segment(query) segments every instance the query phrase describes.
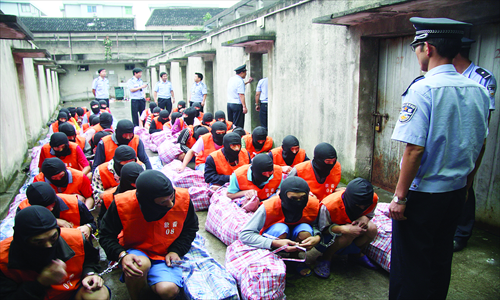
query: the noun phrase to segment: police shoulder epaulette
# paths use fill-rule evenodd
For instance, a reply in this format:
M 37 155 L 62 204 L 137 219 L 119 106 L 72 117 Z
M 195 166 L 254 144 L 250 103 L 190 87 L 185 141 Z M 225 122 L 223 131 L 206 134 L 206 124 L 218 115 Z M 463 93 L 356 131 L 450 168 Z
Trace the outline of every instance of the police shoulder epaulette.
M 481 68 L 478 68 L 474 71 L 478 74 L 485 79 L 487 79 L 491 77 L 491 74 L 487 71 Z
M 416 82 L 424 78 L 424 75 L 421 75 L 414 79 L 404 92 L 402 95 L 403 96 L 405 96 L 410 87 Z

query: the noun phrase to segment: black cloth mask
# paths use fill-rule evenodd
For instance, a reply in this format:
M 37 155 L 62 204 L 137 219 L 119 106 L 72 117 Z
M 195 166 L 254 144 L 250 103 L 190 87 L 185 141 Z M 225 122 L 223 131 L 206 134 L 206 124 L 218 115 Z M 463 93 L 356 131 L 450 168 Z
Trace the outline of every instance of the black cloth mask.
M 259 126 L 255 128 L 252 133 L 252 143 L 254 147 L 257 151 L 260 151 L 263 147 L 265 143 L 266 137 L 267 139 L 267 130 L 265 127 Z M 264 142 L 261 144 L 257 142 L 259 140 L 264 140 Z
M 47 179 L 53 184 L 58 187 L 67 187 L 69 180 L 68 172 L 66 166 L 63 161 L 58 158 L 48 158 L 43 161 L 41 170 L 45 177 Z M 52 176 L 57 175 L 63 171 L 65 172 L 63 177 L 59 180 L 55 180 L 51 179 Z
M 9 262 L 8 267 L 13 269 L 32 270 L 39 273 L 57 257 L 57 250 L 61 248 L 65 243 L 63 239 L 59 237 L 60 229 L 54 216 L 47 208 L 41 206 L 35 205 L 23 209 L 16 214 L 15 221 L 13 239 L 10 246 L 9 253 Z M 58 229 L 58 237 L 53 246 L 49 248 L 34 246 L 28 242 L 30 238 L 54 229 Z
M 223 119 L 224 119 L 223 123 L 226 124 L 226 117 L 224 112 L 220 110 L 216 112 L 215 111 L 214 120 L 217 121 L 222 118 Z
M 210 132 L 209 131 L 206 127 L 201 126 L 197 126 L 197 127 L 194 131 L 193 136 L 195 139 L 196 141 L 202 135 L 203 135 Z
M 136 160 L 137 159 L 135 151 L 133 148 L 127 145 L 119 145 L 115 151 L 115 153 L 113 159 L 114 162 L 113 167 L 117 175 L 121 177 L 121 171 L 123 167 L 124 166 L 119 163 L 126 161 L 134 159 Z
M 59 127 L 59 132 L 61 132 L 65 134 L 68 138 L 70 141 L 75 142 L 76 140 L 76 131 L 74 127 L 69 123 L 66 122 L 66 123 L 61 124 Z
M 76 108 L 74 107 L 68 107 L 69 113 L 70 113 L 70 117 L 75 117 L 76 115 Z
M 69 142 L 68 138 L 66 134 L 61 132 L 56 132 L 58 133 L 53 133 L 51 137 L 50 138 L 50 143 L 49 141 L 50 146 L 54 152 L 56 157 L 63 157 L 67 156 L 71 154 L 71 150 L 69 146 Z M 64 149 L 60 151 L 57 151 L 53 149 L 56 147 L 58 147 L 62 145 L 64 145 Z
M 179 113 L 180 111 L 180 110 L 185 108 L 186 106 L 186 102 L 181 100 L 182 101 L 179 101 L 177 106 Z
M 200 114 L 200 110 L 202 109 L 202 106 L 200 102 L 195 102 L 192 107 L 195 108 L 196 112 L 195 117 L 198 118 Z
M 153 112 L 154 108 L 158 107 L 156 106 L 158 105 L 154 102 L 150 102 L 149 106 L 150 112 Z
M 123 137 L 123 134 L 130 133 L 134 133 L 134 124 L 129 120 L 121 120 L 117 123 L 116 132 L 115 130 L 116 140 L 117 140 L 119 145 L 128 145 L 129 143 L 133 138 L 133 136 L 131 139 L 127 139 Z
M 96 125 L 100 123 L 100 117 L 95 115 L 91 115 L 90 118 L 91 119 L 90 123 L 92 126 Z
M 247 134 L 245 130 L 244 129 L 240 127 L 235 127 L 237 128 L 234 128 L 232 132 L 236 133 L 242 137 Z
M 288 135 L 283 139 L 282 143 L 282 147 L 283 151 L 282 152 L 282 156 L 285 162 L 290 167 L 293 163 L 295 158 L 298 153 L 293 153 L 290 148 L 294 147 L 299 146 L 299 142 L 297 138 L 296 137 L 292 135 Z
M 222 146 L 223 144 L 223 140 L 225 133 L 223 134 L 217 134 L 217 131 L 224 130 L 225 132 L 227 131 L 227 127 L 224 123 L 217 121 L 212 125 L 212 129 L 211 133 L 213 138 L 214 143 L 218 145 L 218 146 Z
M 241 147 L 241 138 L 237 133 L 231 132 L 226 134 L 223 138 L 223 145 L 224 147 L 222 151 L 227 161 L 231 163 L 236 162 L 238 159 L 239 154 L 241 150 L 235 151 L 231 149 L 230 145 L 240 145 Z
M 30 205 L 38 205 L 46 207 L 52 204 L 57 200 L 57 196 L 54 190 L 48 183 L 42 181 L 40 182 L 35 182 L 29 185 L 26 191 L 27 198 Z
M 167 196 L 174 194 L 174 198 L 173 201 L 175 206 L 175 190 L 170 180 L 162 172 L 155 170 L 146 170 L 139 175 L 136 181 L 136 196 L 138 200 L 142 214 L 147 222 L 151 222 L 159 220 L 164 217 L 167 212 L 171 209 L 170 207 L 162 206 L 155 203 L 154 199 Z
M 144 170 L 141 165 L 135 162 L 131 162 L 129 163 L 128 163 L 121 169 L 120 182 L 114 194 L 116 195 L 117 194 L 125 192 L 129 190 L 132 190 L 137 188 L 131 185 L 135 184 L 138 177 Z
M 203 115 L 202 124 L 206 126 L 210 126 L 210 123 L 213 121 L 214 117 L 212 113 L 208 112 Z
M 98 101 L 94 100 L 93 99 L 90 103 L 90 106 L 91 110 L 94 114 L 98 114 L 100 111 L 100 106 Z M 97 107 L 94 107 L 95 106 Z
M 188 125 L 192 125 L 194 124 L 194 120 L 196 115 L 196 110 L 194 107 L 190 107 L 190 108 L 185 109 L 183 113 L 184 115 L 184 122 Z
M 282 209 L 285 217 L 285 223 L 293 223 L 297 222 L 302 218 L 303 210 L 307 206 L 309 195 L 310 188 L 305 180 L 301 178 L 296 176 L 286 178 L 282 183 L 279 198 L 280 196 Z M 300 200 L 288 198 L 287 192 L 306 193 Z
M 369 206 L 373 204 L 373 199 L 374 193 L 372 184 L 368 181 L 362 178 L 356 178 L 347 185 L 346 189 L 342 195 L 342 199 L 345 207 L 346 212 L 350 220 L 353 221 L 359 218 L 362 214 Z M 365 210 L 361 208 L 356 205 L 366 206 Z
M 274 171 L 273 159 L 267 154 L 262 153 L 255 156 L 252 161 L 251 165 L 252 175 L 252 181 L 257 187 L 261 188 L 261 185 L 268 180 L 271 176 L 267 177 L 262 174 L 264 172 L 269 172 Z
M 84 113 L 84 111 L 82 107 L 78 107 L 77 109 L 76 107 L 76 112 L 78 116 L 83 117 Z
M 323 161 L 326 159 L 333 159 L 337 158 L 337 153 L 333 146 L 327 143 L 320 143 L 315 147 L 314 152 L 314 157 L 312 161 L 312 165 L 315 173 L 321 178 L 326 178 L 330 173 L 336 163 L 332 164 L 327 164 Z
M 107 107 L 107 102 L 104 100 L 99 100 L 99 103 L 100 109 L 106 109 Z
M 159 107 L 155 107 L 152 112 L 154 114 L 152 115 L 158 114 L 158 117 L 161 112 L 163 110 Z
M 68 115 L 66 112 L 62 111 L 61 110 L 58 114 L 58 119 L 57 121 L 59 126 L 64 123 L 65 123 L 69 120 Z M 60 119 L 66 119 L 66 121 L 65 122 L 61 122 Z
M 111 128 L 113 121 L 112 115 L 110 113 L 104 112 L 99 116 L 99 120 L 100 125 L 103 129 L 107 129 Z
M 171 125 L 174 125 L 177 118 L 178 118 L 182 117 L 182 113 L 176 112 L 175 112 L 171 114 Z
M 92 149 L 96 148 L 98 144 L 102 138 L 108 135 L 110 135 L 113 133 L 106 131 L 98 131 L 91 140 L 91 145 Z
M 169 112 L 166 110 L 162 110 L 159 115 L 158 120 L 160 123 L 165 124 L 167 121 L 168 123 L 169 117 Z

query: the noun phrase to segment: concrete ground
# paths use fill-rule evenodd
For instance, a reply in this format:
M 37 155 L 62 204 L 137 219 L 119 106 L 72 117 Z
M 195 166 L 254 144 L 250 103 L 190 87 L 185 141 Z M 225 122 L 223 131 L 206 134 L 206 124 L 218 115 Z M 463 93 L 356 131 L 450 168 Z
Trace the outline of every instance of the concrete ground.
M 450 287 L 447 299 L 500 299 L 500 237 L 487 232 L 476 227 L 467 248 L 462 251 L 454 254 Z M 375 271 L 366 269 L 360 266 L 351 264 L 344 258 L 336 258 L 332 264 L 332 275 L 327 279 L 321 279 L 313 275 L 306 278 L 300 278 L 296 275 L 287 276 L 287 284 L 285 293 L 289 300 L 301 299 L 388 299 L 389 273 L 382 269 Z M 224 266 L 226 246 L 211 234 L 204 230 L 207 212 L 197 212 L 200 225 L 199 233 L 206 239 L 206 246 L 211 256 Z M 125 285 L 119 282 L 120 271 L 116 270 L 104 276 L 106 283 L 112 290 L 114 299 L 129 299 Z M 125 118 L 131 119 L 130 110 L 130 102 L 111 102 L 110 107 L 116 121 Z M 380 196 L 382 202 L 389 202 L 392 194 L 377 188 L 375 192 Z M 84 103 L 68 103 L 64 106 L 88 105 L 88 101 Z M 144 295 L 144 299 L 154 299 L 153 295 Z M 149 152 L 150 157 L 158 154 Z

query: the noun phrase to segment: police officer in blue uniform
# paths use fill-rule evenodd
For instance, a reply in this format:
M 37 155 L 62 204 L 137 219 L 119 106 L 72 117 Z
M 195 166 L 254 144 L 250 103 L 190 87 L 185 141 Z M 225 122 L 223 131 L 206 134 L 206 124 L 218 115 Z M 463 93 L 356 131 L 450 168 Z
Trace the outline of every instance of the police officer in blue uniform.
M 95 97 L 95 100 L 98 101 L 102 100 L 106 101 L 107 105 L 108 108 L 109 106 L 109 81 L 105 76 L 107 75 L 105 70 L 106 69 L 102 68 L 98 70 L 98 74 L 99 76 L 93 80 L 92 87 L 92 91 Z
M 144 90 L 148 85 L 143 83 L 142 78 L 141 80 L 142 74 L 142 68 L 135 68 L 131 71 L 133 71 L 133 77 L 127 81 L 127 87 L 130 91 L 131 105 L 131 110 L 132 118 L 134 126 L 139 126 L 139 117 L 142 113 L 145 108 L 145 103 L 146 105 L 144 94 L 143 88 Z
M 458 73 L 452 64 L 452 60 L 460 50 L 464 32 L 471 24 L 443 18 L 430 19 L 414 17 L 410 19 L 416 29 L 416 35 L 411 47 L 415 52 L 422 71 L 427 72 L 423 78 L 413 83 L 402 96 L 402 109 L 392 136 L 393 140 L 407 143 L 401 162 L 401 169 L 394 196 L 389 208 L 393 227 L 389 299 L 446 299 L 451 275 L 451 265 L 453 253 L 453 238 L 457 225 L 457 221 L 466 197 L 467 183 L 472 179 L 468 176 L 473 171 L 487 135 L 487 123 L 489 108 L 489 95 L 484 87 Z
M 251 76 L 245 83 L 244 79 L 247 74 L 246 65 L 242 65 L 234 70 L 236 73 L 236 75 L 230 78 L 228 82 L 227 93 L 227 106 L 228 120 L 232 122 L 237 127 L 244 127 L 244 123 L 245 115 L 248 111 L 245 100 L 245 85 L 253 81 L 253 79 Z
M 168 79 L 168 74 L 165 72 L 160 72 L 160 79 L 156 85 L 154 89 L 154 98 L 157 104 L 161 109 L 165 109 L 169 112 L 172 112 L 172 103 L 175 103 L 175 99 L 172 84 Z
M 471 47 L 475 40 L 467 38 L 462 38 L 462 48 L 458 55 L 454 58 L 453 63 L 457 71 L 466 77 L 471 79 L 487 88 L 490 98 L 490 113 L 495 110 L 495 94 L 497 86 L 495 78 L 491 72 L 486 69 L 475 65 L 469 58 L 469 54 Z M 472 234 L 472 230 L 475 222 L 475 205 L 476 201 L 473 187 L 472 184 L 468 191 L 468 197 L 460 216 L 454 239 L 454 251 L 460 251 L 466 247 L 468 241 Z M 476 164 L 480 165 L 480 161 Z

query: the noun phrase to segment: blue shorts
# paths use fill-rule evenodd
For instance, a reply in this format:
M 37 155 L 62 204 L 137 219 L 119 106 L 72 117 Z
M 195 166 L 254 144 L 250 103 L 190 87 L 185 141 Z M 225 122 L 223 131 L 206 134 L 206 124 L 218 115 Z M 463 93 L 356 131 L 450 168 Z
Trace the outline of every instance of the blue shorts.
M 361 251 L 358 246 L 357 246 L 353 243 L 350 244 L 350 245 L 344 248 L 338 250 L 335 254 L 340 255 L 356 254 L 361 252 Z M 322 235 L 322 243 L 327 244 L 332 240 L 333 236 L 329 234 L 325 234 L 327 235 Z M 324 253 L 327 249 L 328 248 L 323 245 L 319 244 L 315 247 L 319 252 Z
M 204 172 L 205 170 L 205 164 L 203 164 L 205 163 L 201 164 L 195 167 L 195 170 L 200 170 Z
M 147 276 L 147 280 L 150 287 L 160 282 L 171 282 L 176 284 L 179 288 L 183 288 L 182 270 L 178 267 L 168 267 L 165 262 L 165 260 L 151 260 L 150 258 L 151 266 Z M 126 252 L 138 256 L 142 256 L 147 258 L 146 254 L 139 250 L 134 249 L 130 249 Z M 123 272 L 121 277 L 119 281 L 124 282 L 124 276 Z
M 309 232 L 313 237 L 313 231 L 312 227 L 308 224 L 307 223 L 303 223 L 293 226 L 289 226 L 283 223 L 276 223 L 268 228 L 264 233 L 265 233 L 272 236 L 277 237 L 283 234 L 283 233 L 287 233 L 287 239 L 293 240 L 294 242 L 300 232 Z M 290 236 L 290 232 L 291 230 L 292 234 Z

